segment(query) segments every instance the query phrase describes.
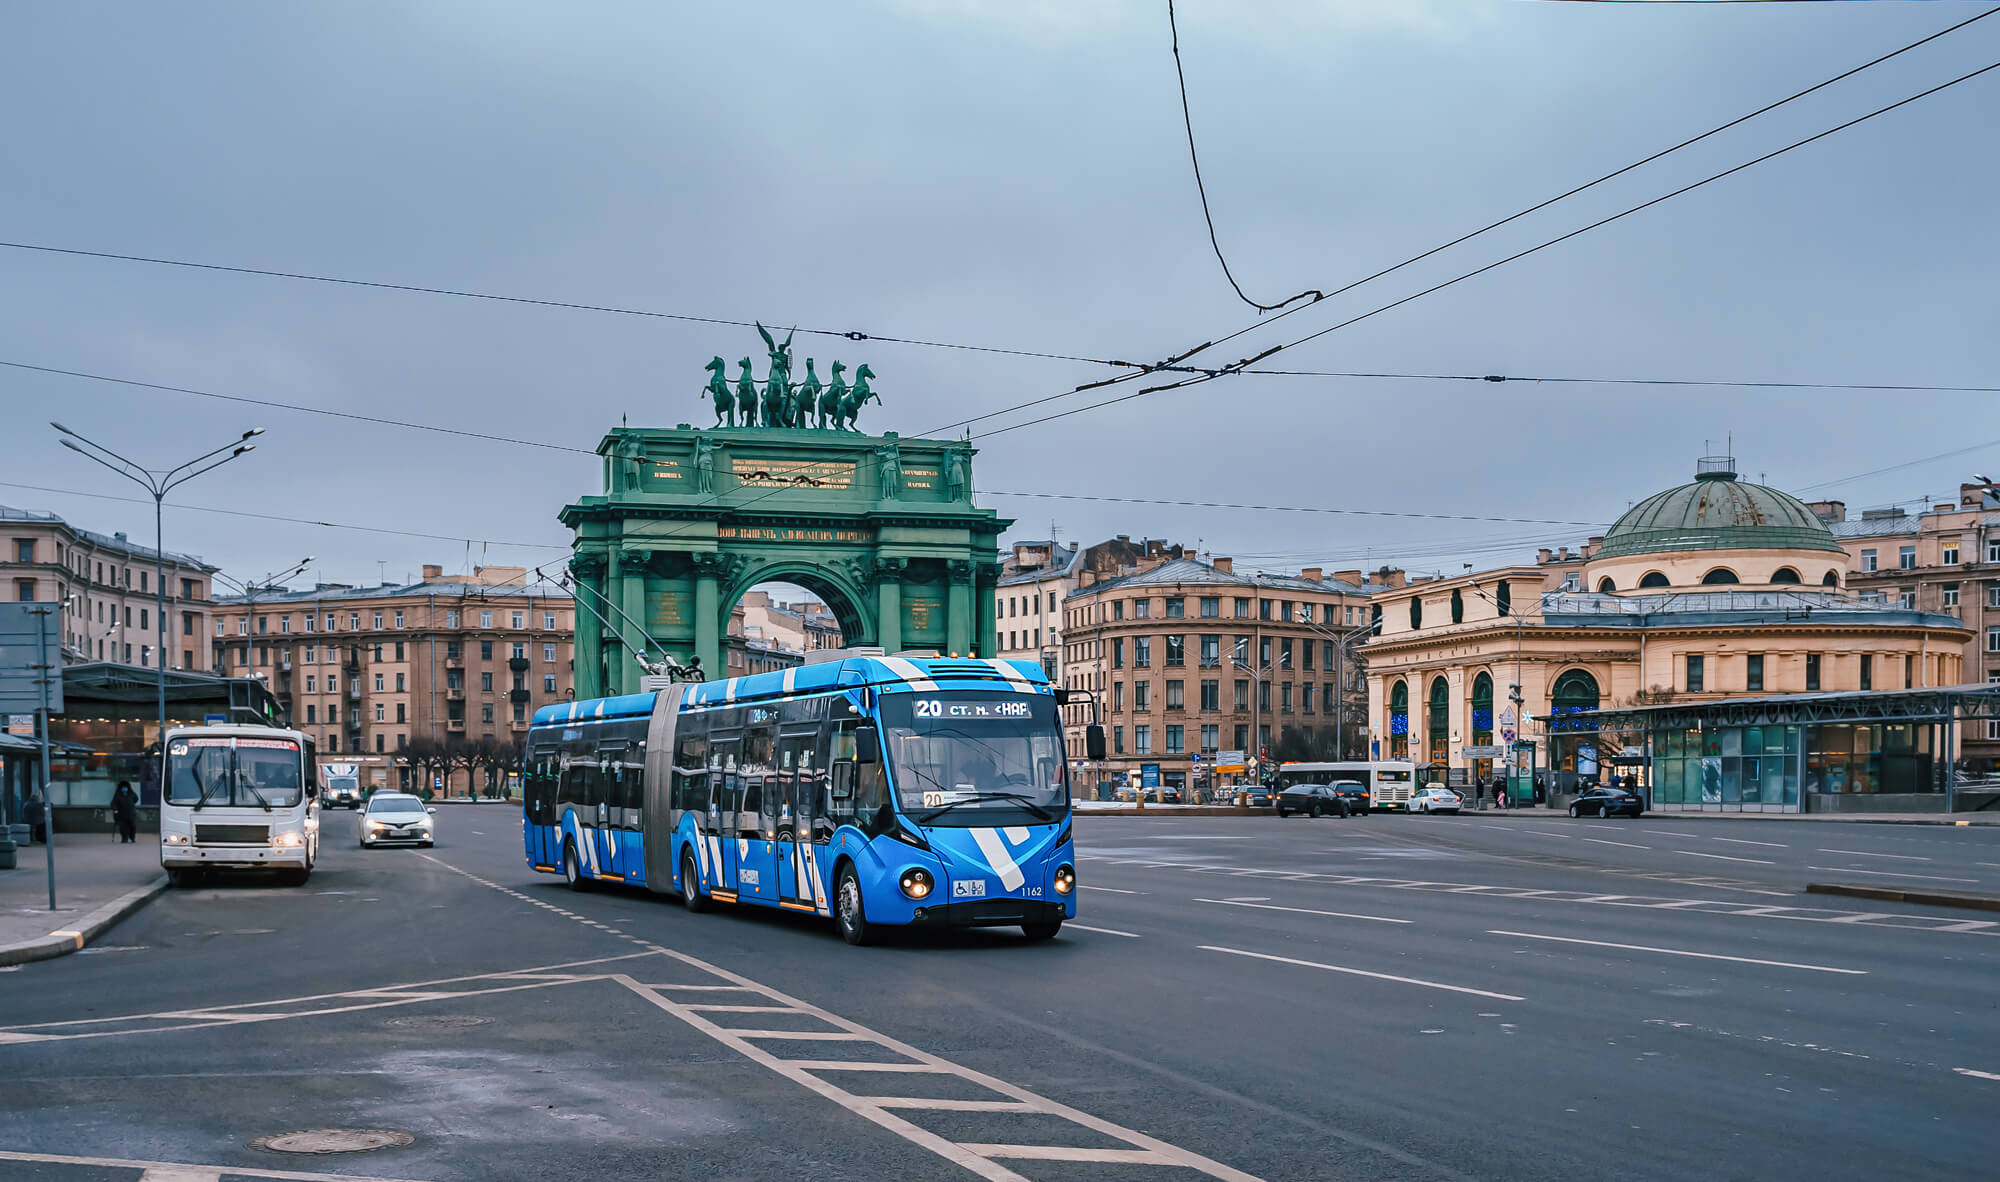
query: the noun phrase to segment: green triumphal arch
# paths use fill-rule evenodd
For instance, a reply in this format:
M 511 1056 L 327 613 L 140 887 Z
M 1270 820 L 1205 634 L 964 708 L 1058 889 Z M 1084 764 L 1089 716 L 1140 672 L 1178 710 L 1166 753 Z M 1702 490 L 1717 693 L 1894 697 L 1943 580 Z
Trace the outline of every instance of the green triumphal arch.
M 697 656 L 708 677 L 724 676 L 723 643 L 730 611 L 743 593 L 758 582 L 781 581 L 802 585 L 822 598 L 838 619 L 847 644 L 989 656 L 996 654 L 995 587 L 999 571 L 997 537 L 1012 523 L 972 504 L 971 445 L 967 442 L 864 435 L 852 428 L 860 400 L 870 398 L 865 365 L 850 388 L 835 362 L 833 387 L 822 386 L 809 359 L 805 382 L 791 381 L 789 350 L 768 337 L 774 376 L 755 382 L 747 359 L 732 391 L 721 357 L 710 363 L 717 427 L 613 428 L 601 441 L 605 492 L 567 505 L 559 519 L 575 532 L 570 566 L 577 596 L 575 685 L 578 698 L 636 692 L 644 671 L 634 654 L 683 661 Z

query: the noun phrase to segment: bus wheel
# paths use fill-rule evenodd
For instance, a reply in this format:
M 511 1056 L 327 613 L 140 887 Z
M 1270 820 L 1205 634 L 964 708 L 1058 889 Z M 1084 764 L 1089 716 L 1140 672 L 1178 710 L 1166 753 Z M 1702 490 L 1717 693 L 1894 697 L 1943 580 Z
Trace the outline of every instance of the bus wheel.
M 584 891 L 588 889 L 588 882 L 581 874 L 580 865 L 573 842 L 565 841 L 563 852 L 563 872 L 567 885 L 574 891 Z
M 1061 919 L 1047 922 L 1039 922 L 1023 924 L 1022 929 L 1027 939 L 1034 942 L 1046 941 L 1055 937 L 1059 932 L 1062 923 Z
M 310 873 L 310 868 L 295 868 L 279 872 L 281 885 L 292 886 L 303 886 L 309 881 Z
M 874 935 L 866 919 L 858 876 L 850 864 L 841 869 L 837 882 L 835 894 L 835 919 L 843 939 L 851 945 L 867 945 L 873 941 Z
M 692 913 L 703 913 L 711 908 L 711 899 L 702 892 L 696 860 L 691 850 L 684 849 L 681 869 L 682 897 L 685 908 Z
M 168 868 L 167 873 L 170 886 L 176 889 L 191 889 L 198 883 L 198 872 L 192 868 Z

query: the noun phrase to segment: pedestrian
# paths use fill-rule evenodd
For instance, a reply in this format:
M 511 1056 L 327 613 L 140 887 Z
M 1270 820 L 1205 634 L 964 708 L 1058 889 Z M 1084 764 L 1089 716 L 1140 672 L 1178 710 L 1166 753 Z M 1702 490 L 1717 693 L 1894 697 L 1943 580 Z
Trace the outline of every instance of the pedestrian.
M 47 843 L 47 832 L 46 804 L 41 789 L 32 790 L 24 808 L 24 816 L 30 828 L 30 842 Z
M 120 843 L 136 843 L 136 814 L 138 797 L 128 781 L 120 780 L 112 799 L 112 811 L 117 827 Z

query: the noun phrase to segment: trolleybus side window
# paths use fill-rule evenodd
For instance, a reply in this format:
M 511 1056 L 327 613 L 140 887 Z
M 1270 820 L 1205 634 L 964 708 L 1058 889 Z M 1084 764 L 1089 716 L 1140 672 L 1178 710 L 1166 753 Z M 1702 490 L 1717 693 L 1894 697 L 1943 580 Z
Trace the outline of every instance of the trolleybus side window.
M 672 808 L 705 813 L 708 806 L 707 738 L 705 734 L 688 734 L 680 739 L 674 763 L 674 774 Z
M 530 823 L 544 825 L 555 823 L 555 756 L 552 750 L 544 749 L 532 753 L 529 762 L 524 804 Z

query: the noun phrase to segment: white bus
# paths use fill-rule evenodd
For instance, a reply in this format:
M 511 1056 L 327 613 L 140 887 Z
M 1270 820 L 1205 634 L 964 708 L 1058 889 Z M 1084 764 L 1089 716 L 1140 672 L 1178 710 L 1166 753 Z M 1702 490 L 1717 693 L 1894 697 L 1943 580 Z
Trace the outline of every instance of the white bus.
M 251 725 L 170 728 L 166 741 L 166 778 L 161 800 L 161 863 L 174 886 L 189 887 L 217 869 L 273 870 L 289 885 L 305 884 L 317 857 L 319 829 L 317 810 L 318 778 L 313 742 L 302 732 Z
M 1353 761 L 1349 762 L 1286 762 L 1280 766 L 1276 785 L 1278 792 L 1297 783 L 1331 783 L 1335 781 L 1353 781 L 1363 783 L 1369 789 L 1371 810 L 1406 811 L 1415 787 L 1415 764 L 1405 761 Z

